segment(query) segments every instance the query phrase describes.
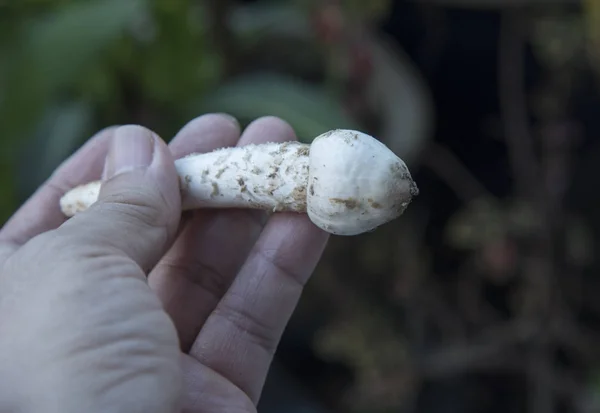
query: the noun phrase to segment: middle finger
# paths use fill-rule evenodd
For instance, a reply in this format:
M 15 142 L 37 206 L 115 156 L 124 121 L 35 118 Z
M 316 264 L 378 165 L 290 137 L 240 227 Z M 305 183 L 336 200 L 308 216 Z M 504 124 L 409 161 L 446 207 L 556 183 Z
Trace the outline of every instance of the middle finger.
M 161 299 L 166 310 L 173 320 L 178 332 L 183 351 L 188 351 L 204 323 L 224 294 L 242 265 L 261 232 L 267 216 L 263 211 L 247 210 L 204 210 L 191 212 L 189 219 L 184 225 L 177 240 L 149 276 L 149 282 Z M 192 152 L 200 152 L 234 144 L 240 131 L 226 124 L 227 119 L 223 116 L 217 125 L 209 125 L 208 121 L 197 119 L 192 131 L 190 125 L 186 126 L 171 143 L 174 156 L 178 158 Z M 237 143 L 238 146 L 269 141 L 285 141 L 295 139 L 295 134 L 288 124 L 276 118 L 266 117 L 256 120 L 248 126 Z M 212 143 L 209 149 L 205 143 L 202 151 L 195 148 L 210 135 L 207 130 L 214 130 L 221 139 Z M 182 146 L 187 150 L 181 151 Z

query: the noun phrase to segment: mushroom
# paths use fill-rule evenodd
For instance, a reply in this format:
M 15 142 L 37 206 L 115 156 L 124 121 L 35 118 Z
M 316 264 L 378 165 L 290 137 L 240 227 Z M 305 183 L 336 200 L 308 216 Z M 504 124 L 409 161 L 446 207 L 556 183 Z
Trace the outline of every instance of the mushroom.
M 296 142 L 272 143 L 223 148 L 207 153 L 189 155 L 175 161 L 182 197 L 182 210 L 202 208 L 245 208 L 306 213 L 315 225 L 331 234 L 351 236 L 370 231 L 400 216 L 419 191 L 405 163 L 381 142 L 364 133 L 352 130 L 340 129 L 327 132 L 315 138 L 311 144 Z M 72 216 L 92 205 L 98 198 L 101 182 L 94 181 L 69 190 L 60 200 L 61 209 L 66 216 Z

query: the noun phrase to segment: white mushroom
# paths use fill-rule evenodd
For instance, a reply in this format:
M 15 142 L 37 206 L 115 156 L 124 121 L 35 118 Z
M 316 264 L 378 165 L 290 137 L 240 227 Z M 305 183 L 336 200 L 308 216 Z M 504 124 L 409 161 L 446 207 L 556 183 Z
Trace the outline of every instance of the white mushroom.
M 369 135 L 354 130 L 333 130 L 319 136 L 310 144 L 296 142 L 270 143 L 225 148 L 202 154 L 195 154 L 176 160 L 175 164 L 180 180 L 183 210 L 203 208 L 245 208 L 306 213 L 315 225 L 330 233 L 340 235 L 355 235 L 370 231 L 400 216 L 419 191 L 405 163 L 382 143 Z M 90 207 L 98 198 L 101 182 L 96 181 L 71 189 L 59 201 L 64 215 L 71 216 Z

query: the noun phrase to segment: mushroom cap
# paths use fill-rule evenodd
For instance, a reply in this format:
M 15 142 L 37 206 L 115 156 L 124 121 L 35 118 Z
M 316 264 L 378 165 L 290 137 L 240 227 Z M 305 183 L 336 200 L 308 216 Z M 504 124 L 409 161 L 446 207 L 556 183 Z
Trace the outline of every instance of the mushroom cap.
M 319 135 L 311 144 L 309 158 L 309 174 L 307 192 L 307 214 L 314 224 L 326 231 L 338 235 L 355 235 L 370 231 L 400 216 L 419 192 L 405 163 L 381 142 L 362 132 L 351 130 L 338 129 Z

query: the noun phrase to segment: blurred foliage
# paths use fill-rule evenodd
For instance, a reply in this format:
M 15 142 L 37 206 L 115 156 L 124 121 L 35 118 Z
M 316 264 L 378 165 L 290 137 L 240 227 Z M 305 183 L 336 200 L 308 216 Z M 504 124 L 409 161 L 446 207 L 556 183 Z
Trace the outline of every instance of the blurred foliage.
M 210 111 L 229 112 L 246 124 L 258 116 L 273 115 L 282 117 L 294 127 L 300 139 L 306 141 L 327 130 L 340 127 L 359 128 L 362 121 L 348 111 L 341 94 L 330 88 L 323 77 L 328 58 L 313 30 L 311 19 L 314 3 L 302 1 L 278 2 L 245 6 L 229 2 L 181 0 L 49 0 L 0 3 L 0 123 L 4 131 L 0 142 L 0 183 L 3 194 L 0 210 L 0 221 L 4 221 L 22 200 L 32 192 L 61 161 L 95 131 L 112 124 L 141 123 L 155 130 L 167 140 L 190 118 Z M 371 18 L 385 11 L 389 1 L 376 1 L 364 8 L 365 17 Z M 17 173 L 18 159 L 34 159 L 40 170 Z M 260 66 L 268 39 L 277 40 L 277 46 L 269 50 L 275 61 Z M 361 15 L 361 3 L 349 1 L 348 5 L 357 15 Z M 280 67 L 278 62 L 294 62 L 304 59 L 297 66 Z
M 265 1 L 247 5 L 230 1 L 160 0 L 59 0 L 31 1 L 0 3 L 0 123 L 4 131 L 0 143 L 0 183 L 3 193 L 0 214 L 0 223 L 50 174 L 53 169 L 94 132 L 112 124 L 139 123 L 153 129 L 168 141 L 187 120 L 206 112 L 227 112 L 237 117 L 244 125 L 263 115 L 279 116 L 290 123 L 300 139 L 307 142 L 319 134 L 334 128 L 370 129 L 366 122 L 373 113 L 380 112 L 381 138 L 402 154 L 414 153 L 425 134 L 422 98 L 425 88 L 418 89 L 402 67 L 410 65 L 407 59 L 395 63 L 380 53 L 378 67 L 389 67 L 383 75 L 361 71 L 364 51 L 375 46 L 378 39 L 371 38 L 370 45 L 342 34 L 385 15 L 392 1 L 380 0 L 366 3 L 349 0 L 323 3 L 306 0 Z M 24 157 L 34 162 L 39 169 L 16 168 Z M 358 77 L 364 91 L 348 89 L 345 85 Z M 399 104 L 406 108 L 404 119 L 394 122 Z M 389 81 L 397 83 L 394 89 L 380 86 Z
M 264 114 L 278 116 L 289 122 L 304 142 L 331 128 L 349 127 L 372 132 L 405 159 L 427 160 L 428 138 L 433 128 L 431 96 L 420 72 L 407 55 L 373 27 L 390 13 L 393 0 L 264 0 L 249 4 L 226 0 L 26 0 L 0 3 L 0 189 L 0 223 L 77 147 L 98 130 L 113 124 L 142 123 L 169 140 L 186 121 L 205 112 L 229 112 L 245 125 Z M 497 167 L 492 163 L 472 172 L 458 161 L 447 166 L 442 158 L 424 163 L 436 177 L 460 200 L 458 207 L 433 205 L 437 193 L 424 187 L 423 194 L 431 202 L 409 210 L 403 219 L 362 237 L 334 239 L 309 291 L 310 301 L 299 304 L 300 317 L 311 314 L 321 322 L 311 346 L 325 359 L 341 359 L 353 369 L 357 382 L 344 392 L 342 411 L 399 411 L 424 380 L 444 375 L 458 379 L 473 368 L 485 368 L 491 357 L 484 350 L 522 345 L 527 357 L 538 349 L 527 340 L 538 327 L 527 324 L 523 335 L 521 325 L 530 307 L 552 320 L 541 303 L 550 289 L 564 300 L 555 313 L 583 306 L 586 287 L 582 274 L 593 265 L 597 236 L 587 218 L 562 209 L 562 201 L 554 197 L 571 171 L 563 164 L 550 173 L 547 146 L 555 145 L 562 130 L 567 137 L 556 158 L 570 158 L 575 133 L 560 124 L 568 114 L 574 81 L 589 68 L 600 76 L 600 0 L 584 0 L 575 12 L 561 8 L 568 0 L 539 1 L 535 0 L 431 0 L 420 6 L 428 22 L 430 56 L 446 46 L 440 6 L 496 10 L 501 21 L 517 17 L 527 22 L 527 30 L 506 36 L 512 41 L 520 35 L 544 73 L 535 90 L 513 91 L 507 106 L 521 108 L 523 119 L 535 118 L 537 126 L 525 125 L 541 149 L 529 166 L 541 175 L 549 174 L 557 189 L 540 178 L 541 200 L 509 191 L 503 198 L 490 195 L 476 173 Z M 595 375 L 598 363 L 584 355 L 577 324 L 567 333 L 577 356 L 585 360 L 585 374 Z M 508 289 L 507 310 L 499 309 L 487 300 L 491 286 Z M 501 113 L 496 140 L 507 125 L 521 122 Z M 552 236 L 559 245 L 547 256 L 539 246 Z M 592 399 L 598 398 L 600 386 L 597 379 L 586 381 Z M 513 65 L 518 88 L 520 64 L 498 60 L 498 70 Z M 424 238 L 429 229 L 441 243 L 433 248 Z M 462 96 L 445 96 L 449 102 L 435 102 L 449 109 Z M 429 209 L 437 208 L 449 216 L 428 217 Z M 448 345 L 450 355 L 436 356 L 433 351 Z M 553 224 L 562 226 L 559 235 L 544 232 Z M 469 63 L 484 72 L 483 64 L 474 57 Z M 520 357 L 515 370 L 527 365 Z M 460 124 L 458 136 L 470 125 Z M 515 27 L 502 24 L 501 32 Z M 528 10 L 519 17 L 514 10 Z
M 242 122 L 247 123 L 259 117 L 270 115 L 279 117 L 294 125 L 296 134 L 305 141 L 324 132 L 324 128 L 356 128 L 356 122 L 348 118 L 337 102 L 321 89 L 297 80 L 282 75 L 263 75 L 243 76 L 232 81 L 217 90 L 213 93 L 209 93 L 200 100 L 191 105 L 196 113 L 212 111 L 234 113 Z
M 292 125 L 299 139 L 305 142 L 332 128 L 357 128 L 377 136 L 407 161 L 415 157 L 428 137 L 431 112 L 427 86 L 408 56 L 373 26 L 389 14 L 393 0 L 267 0 L 249 3 L 226 0 L 42 0 L 0 1 L 0 189 L 0 224 L 44 181 L 61 162 L 97 131 L 114 124 L 139 123 L 154 130 L 167 141 L 190 119 L 208 112 L 227 112 L 238 118 L 243 126 L 263 115 L 279 116 Z M 327 338 L 331 350 L 347 357 L 348 364 L 359 371 L 364 392 L 358 393 L 357 409 L 370 404 L 373 398 L 391 397 L 397 384 L 393 369 L 399 363 L 384 365 L 398 353 L 397 344 L 405 345 L 400 333 L 386 327 L 385 312 L 370 317 L 367 306 L 362 319 L 346 324 Z M 378 334 L 367 340 L 359 340 L 364 323 L 373 323 L 370 330 Z M 340 351 L 347 334 L 353 334 L 356 340 Z M 384 340 L 390 344 L 383 352 L 373 345 Z M 378 261 L 378 254 L 371 248 L 372 262 Z

